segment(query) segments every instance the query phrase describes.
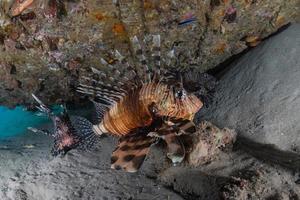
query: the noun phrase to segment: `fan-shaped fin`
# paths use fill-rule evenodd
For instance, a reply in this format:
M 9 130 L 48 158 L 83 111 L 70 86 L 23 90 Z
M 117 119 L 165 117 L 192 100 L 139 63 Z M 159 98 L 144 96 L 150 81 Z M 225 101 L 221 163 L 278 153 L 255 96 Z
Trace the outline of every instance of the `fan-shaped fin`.
M 93 122 L 94 120 L 95 124 L 100 124 L 98 123 L 102 120 L 105 113 L 107 111 L 109 106 L 104 104 L 93 101 L 92 101 L 94 105 L 95 109 L 95 111 L 93 117 Z
M 137 71 L 136 66 L 135 67 L 131 66 L 127 60 L 124 56 L 122 56 L 120 52 L 116 50 L 115 53 L 115 57 L 116 57 L 118 61 L 118 65 L 122 68 L 124 72 L 122 73 L 120 77 L 123 82 L 125 83 L 124 88 L 128 90 L 130 90 L 138 87 L 140 78 Z
M 135 172 L 139 169 L 147 155 L 149 151 L 150 147 L 156 140 L 155 138 L 142 134 L 141 135 L 137 134 L 136 135 L 126 136 L 120 138 L 119 143 L 117 147 L 114 151 L 111 158 L 111 168 L 114 169 L 122 169 L 128 172 Z
M 34 133 L 41 134 L 45 134 L 45 135 L 53 137 L 54 136 L 53 133 L 52 133 L 48 130 L 43 130 L 32 127 L 27 127 L 27 131 L 28 130 Z
M 95 68 L 91 68 L 94 76 L 95 74 L 97 77 L 93 76 L 89 77 L 82 76 L 82 82 L 84 81 L 85 83 L 80 83 L 78 87 L 77 88 L 77 92 L 85 94 L 90 97 L 95 101 L 100 102 L 105 102 L 105 103 L 110 105 L 114 104 L 119 101 L 126 95 L 127 91 L 121 87 L 125 84 L 124 83 L 114 80 L 119 83 L 117 83 L 117 85 L 108 84 L 105 78 L 109 78 L 105 73 Z M 95 78 L 99 78 L 101 80 L 96 80 Z M 110 81 L 113 81 L 111 77 Z M 108 62 L 107 65 L 109 65 Z
M 137 37 L 138 36 L 134 36 L 132 40 L 132 42 L 135 52 L 136 57 L 138 58 L 144 70 L 145 80 L 146 82 L 150 82 L 151 80 L 151 71 L 147 63 L 147 60 L 143 52 L 143 50 L 141 46 Z
M 196 127 L 193 121 L 187 119 L 175 118 L 169 118 L 167 122 L 166 123 L 170 125 L 172 127 L 178 131 L 177 134 L 177 135 L 186 134 L 192 134 L 196 132 Z
M 152 54 L 154 62 L 155 67 L 156 67 L 155 73 L 158 77 L 159 76 L 161 72 L 160 73 L 161 69 L 160 70 L 161 66 L 161 42 L 160 35 L 153 35 L 153 45 Z
M 82 93 L 93 98 L 93 100 L 99 102 L 103 101 L 105 103 L 109 105 L 111 105 L 115 104 L 117 100 L 116 99 L 115 97 L 111 95 L 107 95 L 96 89 L 91 86 L 83 85 L 81 85 L 77 87 L 76 91 L 80 93 Z
M 85 90 L 87 93 L 91 93 L 93 92 L 97 95 L 102 95 L 104 97 L 109 97 L 109 99 L 115 100 L 119 100 L 123 97 L 126 96 L 124 95 L 126 94 L 115 91 L 112 91 L 102 88 L 90 86 L 82 84 L 80 84 L 77 89 L 82 91 L 83 94 Z
M 181 140 L 181 138 L 174 133 L 169 133 L 171 134 L 167 134 L 164 138 L 165 143 L 166 141 L 167 147 L 167 157 L 171 160 L 173 164 L 181 163 L 183 160 L 185 156 L 185 148 Z
M 167 67 L 170 67 L 173 63 L 174 65 L 175 55 L 175 50 L 173 49 L 171 50 L 166 54 L 165 59 L 164 61 Z
M 149 137 L 157 137 L 161 138 L 166 142 L 167 146 L 167 157 L 171 160 L 173 164 L 176 164 L 182 162 L 185 156 L 185 149 L 183 144 L 179 135 L 188 133 L 195 132 L 194 125 L 192 121 L 181 119 L 172 119 L 168 119 L 168 121 L 165 121 L 158 130 L 155 131 L 148 134 Z
M 50 108 L 47 107 L 38 97 L 33 94 L 32 93 L 32 98 L 33 96 L 34 100 L 40 105 L 35 107 L 41 112 L 47 114 L 50 118 L 54 115 Z
M 70 119 L 71 122 L 76 132 L 75 132 L 79 140 L 77 144 L 72 148 L 74 148 L 78 146 L 81 149 L 88 149 L 92 148 L 97 141 L 98 141 L 98 137 L 97 136 L 93 130 L 93 124 L 85 118 L 77 116 L 71 116 Z
M 178 129 L 171 126 L 165 125 L 155 132 L 151 132 L 147 135 L 150 137 L 157 137 L 162 139 L 166 142 L 167 146 L 167 157 L 171 160 L 173 164 L 176 164 L 182 162 L 185 156 L 185 149 L 180 137 L 181 136 L 178 136 Z
M 101 58 L 100 60 L 103 65 L 109 68 L 109 69 L 112 73 L 112 76 L 110 76 L 106 77 L 110 80 L 109 81 L 113 82 L 119 86 L 121 86 L 125 84 L 121 82 L 120 81 L 120 76 L 121 72 L 114 66 L 108 63 L 108 61 L 107 63 L 105 59 Z
M 124 73 L 123 78 L 123 80 L 128 81 L 130 80 L 138 74 L 135 68 L 130 65 L 124 56 L 122 56 L 120 52 L 117 49 L 115 52 L 115 55 L 119 63 L 123 69 L 127 73 Z M 131 76 L 129 77 L 126 76 L 129 74 L 131 73 Z

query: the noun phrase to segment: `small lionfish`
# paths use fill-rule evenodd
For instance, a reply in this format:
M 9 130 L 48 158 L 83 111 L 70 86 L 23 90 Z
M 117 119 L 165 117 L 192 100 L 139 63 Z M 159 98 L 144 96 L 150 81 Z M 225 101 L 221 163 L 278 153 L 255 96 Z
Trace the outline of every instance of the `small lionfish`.
M 160 137 L 167 145 L 167 157 L 175 164 L 182 162 L 185 156 L 185 149 L 180 136 L 184 134 L 190 134 L 196 131 L 193 119 L 196 113 L 200 110 L 213 88 L 207 83 L 215 81 L 212 76 L 194 71 L 188 71 L 170 70 L 172 66 L 178 66 L 178 62 L 174 64 L 175 56 L 174 50 L 170 51 L 161 61 L 161 42 L 160 35 L 152 35 L 152 42 L 151 55 L 148 60 L 143 52 L 146 48 L 150 48 L 146 44 L 144 49 L 136 36 L 132 39 L 133 55 L 127 58 L 118 51 L 113 52 L 114 62 L 109 62 L 102 58 L 101 63 L 107 67 L 108 71 L 107 73 L 92 67 L 88 76 L 81 77 L 80 83 L 77 88 L 78 92 L 88 96 L 95 106 L 95 123 L 93 124 L 87 120 L 83 119 L 78 120 L 77 127 L 85 134 L 79 134 L 79 140 L 84 143 L 84 137 L 94 138 L 103 134 L 110 134 L 119 137 L 119 142 L 111 157 L 111 168 L 116 169 L 122 169 L 128 172 L 135 172 L 139 169 L 150 149 L 151 145 L 155 144 Z M 69 134 L 69 136 L 74 136 L 75 141 L 78 134 Z M 60 139 L 57 144 L 64 142 Z
M 83 148 L 89 148 L 95 141 L 92 130 L 89 132 L 83 129 L 85 124 L 89 126 L 92 125 L 89 121 L 84 118 L 76 116 L 69 116 L 65 108 L 62 115 L 60 116 L 55 115 L 44 103 L 33 94 L 32 93 L 33 98 L 40 104 L 36 108 L 43 113 L 47 114 L 47 115 L 52 121 L 54 125 L 54 129 L 53 134 L 47 130 L 40 130 L 35 128 L 29 127 L 28 129 L 36 133 L 42 133 L 50 136 L 54 138 L 54 146 L 51 151 L 52 155 L 56 156 L 60 154 L 64 155 L 70 150 L 75 148 L 79 146 Z

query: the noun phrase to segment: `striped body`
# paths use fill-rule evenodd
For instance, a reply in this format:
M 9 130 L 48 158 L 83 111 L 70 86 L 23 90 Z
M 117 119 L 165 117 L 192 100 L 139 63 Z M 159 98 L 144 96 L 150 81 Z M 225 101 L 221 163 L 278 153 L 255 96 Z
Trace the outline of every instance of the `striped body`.
M 191 94 L 182 99 L 176 98 L 174 92 L 169 85 L 153 82 L 144 84 L 127 95 L 114 105 L 104 114 L 103 119 L 94 129 L 96 133 L 101 134 L 107 132 L 119 136 L 123 136 L 128 134 L 141 127 L 145 127 L 151 125 L 153 121 L 152 113 L 149 109 L 151 105 L 155 105 L 156 115 L 160 116 L 164 116 L 181 119 L 187 119 L 192 120 L 196 112 L 202 107 L 202 103 L 195 95 Z
M 107 133 L 119 137 L 119 141 L 111 157 L 111 169 L 122 169 L 128 172 L 136 172 L 141 166 L 152 146 L 160 139 L 165 142 L 167 149 L 166 154 L 173 164 L 177 164 L 183 161 L 186 153 L 184 144 L 181 135 L 193 134 L 197 129 L 193 121 L 194 115 L 199 111 L 203 104 L 197 96 L 203 100 L 203 91 L 210 86 L 203 81 L 210 77 L 194 71 L 183 71 L 174 48 L 161 59 L 160 35 L 153 35 L 151 47 L 146 45 L 144 49 L 149 50 L 148 59 L 144 54 L 143 47 L 139 42 L 136 36 L 132 39 L 132 50 L 129 57 L 125 57 L 118 51 L 108 51 L 109 61 L 101 57 L 100 62 L 108 71 L 92 67 L 81 75 L 76 91 L 90 98 L 94 105 L 93 123 L 84 118 L 75 116 L 69 116 L 65 113 L 66 118 L 55 117 L 54 123 L 56 132 L 50 135 L 55 138 L 54 153 L 65 153 L 73 148 L 82 147 L 89 149 L 97 140 L 97 136 Z M 40 104 L 37 108 L 52 117 L 52 112 L 38 98 L 33 95 L 34 99 Z M 146 37 L 146 42 L 152 38 Z M 36 132 L 42 132 L 35 129 L 31 129 Z
M 136 172 L 140 167 L 149 151 L 152 144 L 159 139 L 163 139 L 167 146 L 167 157 L 175 164 L 182 162 L 185 156 L 185 148 L 179 135 L 195 133 L 196 129 L 195 125 L 192 121 L 195 115 L 203 105 L 202 101 L 196 96 L 197 92 L 201 87 L 197 86 L 203 76 L 196 72 L 184 72 L 180 70 L 170 70 L 173 65 L 181 64 L 176 58 L 174 48 L 161 59 L 160 35 L 152 35 L 152 46 L 144 46 L 140 44 L 136 36 L 132 38 L 132 50 L 129 57 L 123 57 L 119 51 L 115 51 L 114 56 L 116 61 L 111 63 L 102 58 L 100 60 L 102 65 L 108 69 L 109 73 L 104 73 L 102 70 L 91 67 L 91 74 L 82 77 L 82 80 L 77 88 L 77 91 L 89 97 L 94 104 L 95 108 L 94 121 L 92 129 L 96 135 L 101 135 L 105 133 L 120 137 L 117 147 L 112 153 L 111 162 L 111 168 L 116 169 L 122 169 L 128 172 Z M 144 49 L 150 50 L 147 58 Z M 181 65 L 176 68 L 181 70 Z M 150 41 L 146 37 L 145 42 Z

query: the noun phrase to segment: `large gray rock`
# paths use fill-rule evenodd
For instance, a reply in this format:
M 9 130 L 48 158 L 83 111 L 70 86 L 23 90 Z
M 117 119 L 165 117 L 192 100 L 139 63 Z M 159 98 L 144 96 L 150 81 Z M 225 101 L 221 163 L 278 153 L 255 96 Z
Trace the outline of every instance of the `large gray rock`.
M 240 134 L 258 142 L 274 144 L 280 148 L 286 150 L 299 150 L 300 148 L 300 61 L 300 24 L 293 24 L 288 29 L 273 37 L 265 41 L 257 47 L 249 52 L 230 66 L 230 70 L 222 77 L 217 88 L 216 96 L 213 105 L 200 113 L 201 118 L 209 119 L 218 126 L 236 129 Z

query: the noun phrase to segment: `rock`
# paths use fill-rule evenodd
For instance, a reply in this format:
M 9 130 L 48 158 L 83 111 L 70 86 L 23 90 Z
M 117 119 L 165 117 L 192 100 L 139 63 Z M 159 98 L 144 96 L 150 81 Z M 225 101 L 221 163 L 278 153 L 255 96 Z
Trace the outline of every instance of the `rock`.
M 224 182 L 228 181 L 229 178 L 218 177 L 207 174 L 195 169 L 190 169 L 188 170 L 183 168 L 177 167 L 173 167 L 175 168 L 170 168 L 164 171 L 160 176 L 160 181 L 165 185 L 180 193 L 185 199 L 197 199 L 206 200 L 215 199 L 219 199 L 219 195 L 218 191 Z
M 291 150 L 300 151 L 300 139 L 299 135 L 300 125 L 300 91 L 299 87 L 300 79 L 300 34 L 300 24 L 293 24 L 289 28 L 275 36 L 265 41 L 229 66 L 229 70 L 226 73 L 220 80 L 216 90 L 216 95 L 213 103 L 210 108 L 204 110 L 200 113 L 200 117 L 211 121 L 221 127 L 227 127 L 235 129 L 239 134 L 259 143 L 273 144 L 284 150 Z
M 74 88 L 79 78 L 92 66 L 100 68 L 99 56 L 109 60 L 108 51 L 116 49 L 128 53 L 129 39 L 135 35 L 143 38 L 146 33 L 155 34 L 159 32 L 162 36 L 163 49 L 169 50 L 175 47 L 181 67 L 197 67 L 199 71 L 211 69 L 231 56 L 240 52 L 251 46 L 257 45 L 261 39 L 276 31 L 284 25 L 296 19 L 299 14 L 298 0 L 284 1 L 280 0 L 250 1 L 223 1 L 219 0 L 201 1 L 190 0 L 158 1 L 116 1 L 106 0 L 100 3 L 92 0 L 64 1 L 60 3 L 53 1 L 36 1 L 28 0 L 20 2 L 13 0 L 6 0 L 0 2 L 0 63 L 4 62 L 16 66 L 17 72 L 14 78 L 22 83 L 22 89 L 6 90 L 8 78 L 0 83 L 0 105 L 14 106 L 18 104 L 32 104 L 31 93 L 35 93 L 48 103 L 56 103 L 58 97 L 67 101 L 75 101 L 79 99 L 79 95 L 75 96 Z M 17 48 L 4 48 L 3 41 L 10 41 L 10 45 L 14 43 Z M 49 46 L 46 41 L 53 37 L 57 41 L 62 41 Z M 74 69 L 73 59 L 80 58 L 80 67 L 76 64 Z M 11 19 L 8 14 L 18 15 Z M 23 37 L 12 37 L 14 34 Z M 0 76 L 4 75 L 0 71 Z
M 218 128 L 209 122 L 204 121 L 199 124 L 199 130 L 188 138 L 189 143 L 189 151 L 187 157 L 188 164 L 195 167 L 210 162 L 216 158 L 220 152 L 222 150 L 231 145 L 235 142 L 236 136 L 236 132 L 227 128 L 221 129 Z

